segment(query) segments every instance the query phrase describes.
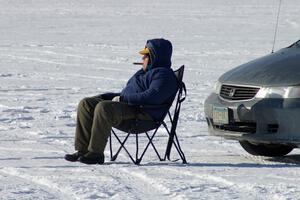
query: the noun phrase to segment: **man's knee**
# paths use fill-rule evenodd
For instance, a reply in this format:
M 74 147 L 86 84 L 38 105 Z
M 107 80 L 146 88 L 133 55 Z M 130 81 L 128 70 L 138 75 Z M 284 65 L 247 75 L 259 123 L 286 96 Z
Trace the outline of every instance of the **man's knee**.
M 83 111 L 83 110 L 91 112 L 89 111 L 92 111 L 94 109 L 93 106 L 93 99 L 90 97 L 86 97 L 84 98 L 79 102 L 78 107 L 78 111 Z M 94 106 L 95 108 L 95 105 Z
M 112 113 L 112 107 L 110 103 L 104 102 L 99 102 L 96 107 L 94 113 L 95 114 L 101 114 L 105 116 L 110 116 Z
M 94 112 L 94 116 L 100 115 L 103 118 L 109 122 L 113 124 L 118 123 L 118 119 L 120 118 L 120 113 L 119 113 L 114 105 L 117 103 L 113 102 L 109 102 L 106 101 L 98 103 L 96 107 Z
M 87 102 L 87 98 L 85 98 L 81 100 L 78 105 L 78 110 L 80 110 L 86 107 Z

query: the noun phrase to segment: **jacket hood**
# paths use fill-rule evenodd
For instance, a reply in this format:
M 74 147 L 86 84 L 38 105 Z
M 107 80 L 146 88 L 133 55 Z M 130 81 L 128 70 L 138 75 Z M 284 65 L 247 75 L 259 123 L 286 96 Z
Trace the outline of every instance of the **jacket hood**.
M 219 81 L 223 83 L 236 84 L 246 85 L 267 86 L 281 86 L 296 85 L 300 85 L 300 64 L 300 44 L 298 45 L 294 45 L 287 48 L 282 49 L 276 52 L 260 58 L 254 60 L 244 64 L 227 72 L 220 77 Z
M 158 39 L 152 39 L 147 41 L 146 46 L 147 47 L 149 48 L 150 52 L 150 60 L 151 62 L 149 66 L 148 65 L 148 69 L 151 69 L 159 67 L 170 68 L 171 66 L 172 46 L 171 42 L 162 38 Z

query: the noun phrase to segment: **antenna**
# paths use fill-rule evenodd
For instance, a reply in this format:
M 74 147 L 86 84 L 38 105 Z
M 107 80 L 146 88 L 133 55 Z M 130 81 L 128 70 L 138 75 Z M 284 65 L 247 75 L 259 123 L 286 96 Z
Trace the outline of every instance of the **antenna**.
M 281 6 L 282 0 L 279 0 L 279 3 L 277 15 L 277 20 L 275 28 L 274 36 L 273 45 L 271 53 L 274 53 L 274 49 L 277 35 L 278 29 L 279 18 Z

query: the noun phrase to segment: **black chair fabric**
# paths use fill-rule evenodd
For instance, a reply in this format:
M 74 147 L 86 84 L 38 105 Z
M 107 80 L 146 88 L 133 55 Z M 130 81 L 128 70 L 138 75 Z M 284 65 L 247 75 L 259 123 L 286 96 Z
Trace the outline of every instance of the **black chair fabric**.
M 133 134 L 138 134 L 158 128 L 160 126 L 161 122 L 159 122 L 148 120 L 124 120 L 117 126 L 114 127 L 124 132 L 130 133 Z

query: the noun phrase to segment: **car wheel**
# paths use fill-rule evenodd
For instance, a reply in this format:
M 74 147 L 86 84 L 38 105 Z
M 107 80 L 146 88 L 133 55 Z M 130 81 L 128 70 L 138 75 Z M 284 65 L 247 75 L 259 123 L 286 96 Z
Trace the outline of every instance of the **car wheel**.
M 253 144 L 247 141 L 239 141 L 240 144 L 243 148 L 245 150 L 249 153 L 253 155 L 262 156 L 275 157 L 279 156 L 283 156 L 289 153 L 293 150 L 293 147 L 285 145 L 279 144 Z

